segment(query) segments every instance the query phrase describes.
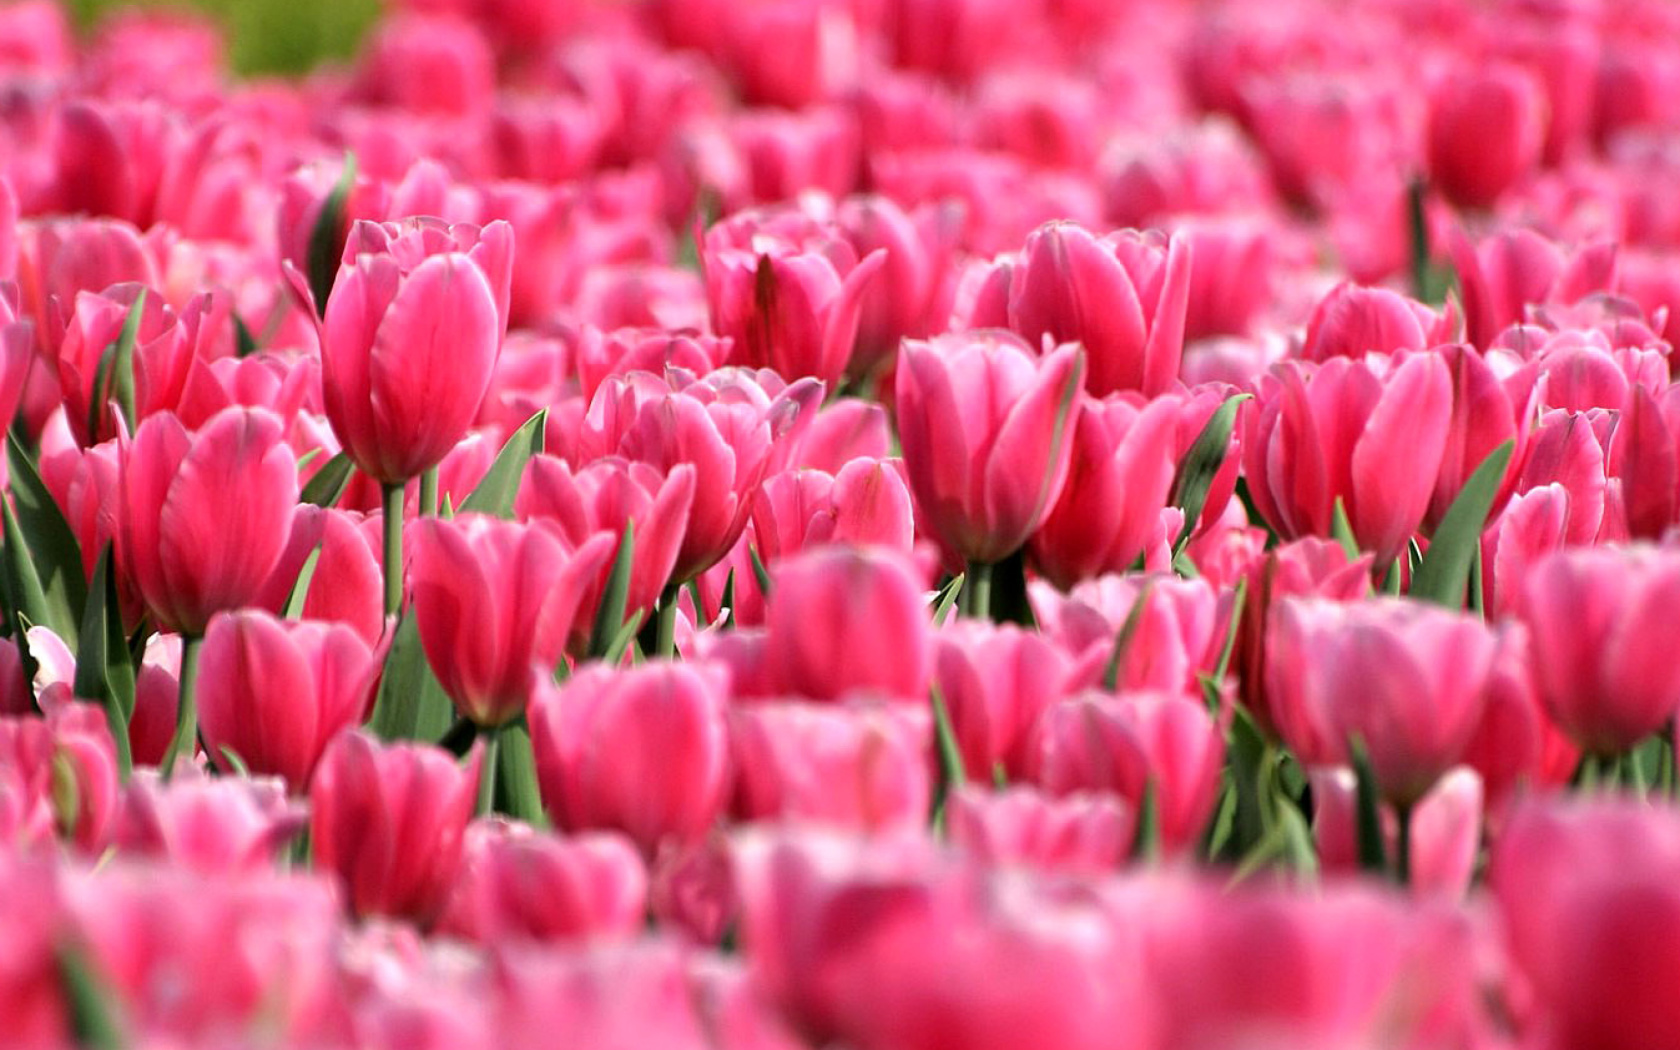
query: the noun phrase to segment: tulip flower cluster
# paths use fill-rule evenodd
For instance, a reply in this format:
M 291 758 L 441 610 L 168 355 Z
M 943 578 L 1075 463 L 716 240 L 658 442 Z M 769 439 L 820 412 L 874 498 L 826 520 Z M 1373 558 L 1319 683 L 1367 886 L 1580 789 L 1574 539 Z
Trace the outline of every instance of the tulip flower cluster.
M 1667 2 L 953 0 L 400 0 L 346 65 L 282 83 L 231 79 L 215 26 L 148 7 L 79 35 L 53 0 L 0 0 L 0 711 L 0 1045 L 153 1048 L 666 1047 L 1065 1050 L 1669 1050 L 1680 1045 L 1680 663 L 1671 647 L 1680 591 L 1680 18 Z

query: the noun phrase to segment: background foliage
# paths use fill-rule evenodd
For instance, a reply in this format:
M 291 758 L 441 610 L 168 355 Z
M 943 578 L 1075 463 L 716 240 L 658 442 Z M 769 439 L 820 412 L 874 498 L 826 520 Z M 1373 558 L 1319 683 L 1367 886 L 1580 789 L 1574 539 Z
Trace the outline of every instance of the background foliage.
M 249 74 L 302 72 L 321 61 L 349 57 L 381 8 L 379 0 L 64 0 L 82 26 L 90 27 L 109 11 L 133 7 L 168 7 L 201 11 L 220 21 L 226 27 L 230 61 L 236 70 Z

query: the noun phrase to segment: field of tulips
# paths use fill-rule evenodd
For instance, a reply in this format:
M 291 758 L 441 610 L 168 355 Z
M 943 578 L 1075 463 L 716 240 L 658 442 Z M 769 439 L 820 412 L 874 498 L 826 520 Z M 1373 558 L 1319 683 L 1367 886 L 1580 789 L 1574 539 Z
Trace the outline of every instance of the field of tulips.
M 409 0 L 391 5 L 349 63 L 285 81 L 231 77 L 221 29 L 181 14 L 118 12 L 84 35 L 54 1 L 0 2 L 0 549 L 0 1046 L 10 1050 L 537 1050 L 1674 1050 L 1680 1046 L 1680 392 L 1669 360 L 1680 329 L 1680 5 L 1661 0 Z

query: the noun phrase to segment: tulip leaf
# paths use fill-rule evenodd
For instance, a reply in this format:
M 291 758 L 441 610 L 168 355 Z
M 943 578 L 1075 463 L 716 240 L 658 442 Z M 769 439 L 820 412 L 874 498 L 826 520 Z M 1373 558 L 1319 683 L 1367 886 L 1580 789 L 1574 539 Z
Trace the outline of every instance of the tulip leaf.
M 1270 766 L 1274 759 L 1265 739 L 1246 710 L 1238 704 L 1230 724 L 1228 743 L 1230 762 L 1228 770 L 1234 802 L 1231 833 L 1223 855 L 1233 859 L 1245 855 L 1265 836 L 1271 823 L 1268 794 L 1271 789 Z
M 1183 551 L 1193 534 L 1205 508 L 1210 488 L 1227 455 L 1237 413 L 1243 401 L 1250 399 L 1252 394 L 1242 393 L 1227 398 L 1211 416 L 1179 464 L 1172 488 L 1171 504 L 1184 511 L 1184 523 L 1172 547 L 1175 556 Z
M 964 586 L 966 575 L 959 573 L 951 579 L 941 591 L 936 595 L 933 605 L 933 613 L 932 622 L 937 627 L 944 623 L 957 600 Z
M 338 502 L 347 486 L 354 470 L 354 464 L 346 453 L 340 452 L 330 458 L 302 489 L 299 502 L 329 509 Z
M 730 629 L 736 625 L 737 617 L 735 611 L 735 569 L 732 565 L 726 575 L 725 582 L 720 599 L 720 629 Z M 696 608 L 701 608 L 700 603 L 696 602 Z
M 237 312 L 233 312 L 231 316 L 235 331 L 236 343 L 236 356 L 240 358 L 248 357 L 258 352 L 260 347 L 257 339 L 243 319 Z
M 95 371 L 94 384 L 89 405 L 88 432 L 91 440 L 96 437 L 105 406 L 111 402 L 113 411 L 119 412 L 131 434 L 138 422 L 135 395 L 134 354 L 148 291 L 142 288 L 129 308 L 117 338 L 102 351 Z
M 516 494 L 530 460 L 543 451 L 547 416 L 546 408 L 532 416 L 506 441 L 482 480 L 458 507 L 461 512 L 481 512 L 504 518 L 511 517 Z
M 624 622 L 634 551 L 634 533 L 633 522 L 626 522 L 625 530 L 599 602 L 589 641 L 588 654 L 594 657 L 602 657 Z
M 229 746 L 223 745 L 220 749 L 223 760 L 227 766 L 237 777 L 250 777 L 249 766 L 238 752 Z
M 1280 807 L 1278 821 L 1282 843 L 1282 852 L 1289 866 L 1302 876 L 1311 877 L 1318 872 L 1319 866 L 1316 849 L 1310 828 L 1303 814 L 1296 806 L 1287 804 Z
M 303 564 L 283 606 L 282 617 L 288 620 L 298 620 L 302 618 L 304 608 L 313 578 L 316 572 L 323 548 L 321 544 L 317 544 L 310 552 Z
M 629 618 L 614 637 L 602 655 L 601 662 L 609 666 L 615 666 L 621 662 L 626 651 L 636 637 L 646 615 L 645 610 L 636 610 Z
M 386 658 L 370 726 L 377 735 L 386 740 L 409 739 L 436 740 L 446 732 L 453 718 L 453 706 L 427 662 L 414 617 L 406 614 L 400 622 Z
M 125 781 L 133 768 L 128 728 L 135 702 L 135 673 L 123 629 L 113 566 L 113 546 L 107 543 L 97 562 L 88 603 L 84 608 L 73 683 L 74 696 L 99 703 L 104 710 L 115 747 L 120 775 Z
M 527 722 L 523 716 L 499 730 L 500 742 L 499 772 L 501 793 L 506 811 L 509 815 L 537 827 L 544 827 L 547 823 L 538 784 L 532 741 Z
M 3 516 L 3 559 L 9 611 L 14 619 L 15 636 L 21 652 L 27 654 L 28 648 L 23 636 L 32 625 L 44 625 L 50 628 L 72 648 L 76 646 L 77 632 L 76 619 L 68 608 L 51 602 L 36 570 L 36 566 L 11 506 L 0 498 L 0 512 Z M 25 654 L 25 669 L 32 677 L 34 672 L 33 660 Z
M 1104 672 L 1103 683 L 1105 689 L 1112 692 L 1117 689 L 1121 670 L 1124 664 L 1132 643 L 1140 627 L 1146 604 L 1152 594 L 1153 580 L 1143 585 L 1125 619 L 1119 629 Z
M 1228 672 L 1241 624 L 1241 619 L 1247 607 L 1248 580 L 1245 575 L 1239 579 L 1233 593 L 1229 623 L 1213 676 L 1216 685 L 1224 680 Z
M 934 722 L 939 775 L 933 802 L 933 822 L 936 829 L 943 828 L 946 802 L 950 791 L 966 783 L 966 770 L 942 691 L 938 685 L 930 685 L 930 700 Z
M 1457 609 L 1464 607 L 1467 586 L 1486 522 L 1514 451 L 1514 440 L 1507 440 L 1491 452 L 1471 475 L 1434 532 L 1409 592 L 1411 596 Z
M 87 583 L 84 574 L 81 551 L 75 535 L 31 459 L 13 435 L 7 434 L 7 456 L 12 502 L 21 536 L 49 607 L 62 613 L 63 625 L 51 617 L 31 616 L 34 621 L 51 627 L 72 647 L 76 641 L 76 629 L 87 600 Z
M 117 999 L 104 979 L 98 974 L 84 951 L 69 945 L 60 945 L 56 952 L 58 972 L 75 1045 L 90 1050 L 120 1050 L 127 1045 L 111 1008 Z
M 1338 495 L 1333 504 L 1331 531 L 1331 538 L 1341 546 L 1350 561 L 1358 558 L 1360 551 L 1343 499 Z
M 306 263 L 306 277 L 318 314 L 324 317 L 328 299 L 335 282 L 343 253 L 349 196 L 353 189 L 357 175 L 357 163 L 354 153 L 347 153 L 339 179 L 324 201 L 308 239 Z
M 756 545 L 749 544 L 749 556 L 753 573 L 762 597 L 767 601 L 772 591 L 772 581 L 769 573 L 759 554 Z
M 1387 869 L 1386 852 L 1380 819 L 1377 788 L 1366 748 L 1360 739 L 1356 738 L 1349 742 L 1356 779 L 1356 821 L 1358 852 L 1361 869 L 1382 875 Z
M 1152 772 L 1147 778 L 1138 806 L 1137 826 L 1132 851 L 1133 859 L 1144 863 L 1152 862 L 1159 857 L 1161 849 L 1161 828 L 1159 806 L 1159 792 L 1155 776 Z

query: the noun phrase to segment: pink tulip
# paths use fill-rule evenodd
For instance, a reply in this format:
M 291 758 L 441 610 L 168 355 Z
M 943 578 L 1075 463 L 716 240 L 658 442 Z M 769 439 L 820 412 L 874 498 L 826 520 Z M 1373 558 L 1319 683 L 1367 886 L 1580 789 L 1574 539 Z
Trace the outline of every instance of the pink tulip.
M 1383 288 L 1367 288 L 1344 282 L 1319 301 L 1309 321 L 1301 356 L 1307 360 L 1320 362 L 1339 356 L 1358 358 L 1368 353 L 1392 354 L 1401 351 L 1422 350 L 1446 341 L 1451 318 L 1440 318 L 1425 305 Z
M 1468 891 L 1481 845 L 1483 786 L 1479 775 L 1463 765 L 1447 773 L 1415 807 L 1410 834 L 1410 885 L 1419 893 L 1459 899 Z M 1310 772 L 1314 808 L 1313 831 L 1321 871 L 1350 874 L 1359 870 L 1357 779 L 1353 771 L 1344 767 L 1321 767 Z M 1380 813 L 1385 846 L 1391 856 L 1398 847 L 1397 824 L 1393 811 L 1385 807 Z
M 374 520 L 352 512 L 300 503 L 294 511 L 290 536 L 284 553 L 253 604 L 279 615 L 298 582 L 304 564 L 315 551 L 319 553 L 302 609 L 303 619 L 348 625 L 370 645 L 376 643 L 385 626 L 382 608 L 382 553 Z
M 1290 363 L 1279 366 L 1262 382 L 1257 409 L 1249 414 L 1243 444 L 1244 469 L 1257 510 L 1283 537 L 1329 536 L 1336 500 L 1341 499 L 1359 548 L 1375 553 L 1377 566 L 1389 565 L 1422 521 L 1435 486 L 1451 425 L 1452 382 L 1442 358 L 1427 352 L 1388 360 L 1335 358 L 1314 368 Z
M 857 343 L 851 359 L 851 373 L 863 377 L 893 361 L 902 338 L 924 339 L 945 327 L 954 291 L 954 253 L 958 222 L 957 209 L 947 204 L 924 205 L 908 211 L 884 196 L 864 195 L 847 198 L 839 204 L 833 220 L 861 258 L 883 249 L 886 255 L 881 271 L 862 293 Z
M 140 665 L 136 669 L 135 705 L 129 721 L 129 733 L 132 758 L 136 766 L 161 764 L 177 727 L 178 716 L 180 667 L 182 656 L 182 641 L 178 635 L 153 635 L 146 644 Z
M 1511 65 L 1495 64 L 1462 71 L 1447 79 L 1432 92 L 1428 140 L 1428 161 L 1433 181 L 1450 200 L 1462 207 L 1487 208 L 1536 165 L 1545 138 L 1546 103 L 1538 84 L 1524 71 Z
M 81 444 L 88 445 L 113 438 L 117 433 L 117 406 L 111 395 L 118 388 L 105 355 L 108 348 L 116 341 L 136 300 L 144 294 L 133 354 L 133 424 L 158 411 L 177 407 L 193 355 L 192 331 L 203 323 L 203 299 L 190 318 L 178 315 L 154 292 L 137 285 L 124 285 L 105 290 L 102 294 L 78 293 L 55 360 L 68 423 Z
M 1178 227 L 1177 233 L 1187 240 L 1191 261 L 1184 336 L 1187 343 L 1217 336 L 1247 336 L 1273 301 L 1280 283 L 1285 234 L 1266 218 L 1242 216 L 1209 216 Z
M 927 819 L 932 791 L 932 724 L 927 712 L 901 706 L 833 705 L 787 702 L 744 706 L 732 712 L 731 731 L 737 779 L 735 812 L 743 819 L 821 823 L 866 832 L 920 829 Z
M 1454 266 L 1461 279 L 1468 341 L 1485 350 L 1506 328 L 1526 321 L 1528 304 L 1554 303 L 1571 304 L 1595 291 L 1609 291 L 1615 282 L 1616 245 L 1606 242 L 1586 245 L 1571 256 L 1564 249 L 1530 229 L 1519 227 L 1497 233 L 1476 246 L 1461 234 L 1450 243 Z
M 1640 539 L 1655 540 L 1680 519 L 1680 387 L 1669 387 L 1659 399 L 1641 386 L 1634 387 L 1615 427 L 1606 459 L 1610 474 L 1620 480 L 1620 495 L 1629 534 Z
M 1444 455 L 1424 523 L 1430 531 L 1437 527 L 1472 474 L 1497 447 L 1511 439 L 1518 445 L 1512 462 L 1518 461 L 1529 430 L 1524 419 L 1490 363 L 1470 346 L 1455 344 L 1437 349 L 1452 374 L 1453 405 Z M 1518 472 L 1508 466 L 1491 510 L 1491 517 L 1499 514 L 1515 487 Z
M 1193 847 L 1214 812 L 1224 757 L 1223 732 L 1200 701 L 1171 693 L 1123 693 L 1116 697 L 1092 692 L 1052 704 L 1037 724 L 1033 781 L 1052 795 L 1065 796 L 1081 791 L 1112 792 L 1140 812 L 1147 795 L 1152 795 L 1157 813 L 1161 848 L 1167 855 L 1180 855 Z
M 803 549 L 829 543 L 890 548 L 906 554 L 911 553 L 915 539 L 912 500 L 899 463 L 891 460 L 856 459 L 846 464 L 835 476 L 818 470 L 783 471 L 767 479 L 754 502 L 752 514 L 755 548 L 767 565 Z
M 582 671 L 558 687 L 540 683 L 529 714 L 543 796 L 558 824 L 570 830 L 613 829 L 629 835 L 645 855 L 653 855 L 662 843 L 688 844 L 698 841 L 726 807 L 730 782 L 728 743 L 724 712 L 726 677 L 719 668 L 687 664 L 650 663 L 625 671 L 596 666 Z
M 948 625 L 934 636 L 934 673 L 968 775 L 984 782 L 999 767 L 1012 779 L 1026 775 L 1030 758 L 1031 731 L 1042 711 L 1065 692 L 1072 668 L 1066 654 L 1046 636 L 1011 625 L 964 619 Z
M 1536 688 L 1548 714 L 1585 751 L 1604 757 L 1619 755 L 1666 724 L 1680 706 L 1680 674 L 1663 643 L 1666 612 L 1680 596 L 1680 554 L 1670 549 L 1579 549 L 1559 552 L 1541 560 L 1528 572 L 1519 613 L 1530 631 Z
M 927 342 L 904 342 L 895 391 L 899 430 L 919 524 L 967 561 L 980 564 L 996 563 L 1022 546 L 1055 504 L 1067 476 L 1081 407 L 1076 398 L 1083 373 L 1083 355 L 1074 347 L 1062 347 L 1039 360 L 1023 342 L 1005 333 L 945 334 Z
M 305 792 L 329 742 L 342 730 L 359 725 L 370 714 L 381 665 L 376 651 L 352 629 L 342 625 L 313 622 L 289 623 L 257 610 L 244 610 L 213 617 L 199 656 L 198 706 L 201 732 L 213 762 L 220 768 L 231 762 L 230 752 L 252 772 L 280 776 L 295 795 Z
M 1447 770 L 1460 761 L 1480 721 L 1500 637 L 1477 619 L 1419 602 L 1397 599 L 1338 602 L 1312 598 L 1290 598 L 1278 605 L 1268 657 L 1271 693 L 1293 697 L 1285 709 L 1300 722 L 1280 725 L 1282 736 L 1305 765 L 1348 762 L 1353 739 L 1363 742 L 1380 795 L 1403 811 L 1415 805 Z
M 563 838 L 497 822 L 476 822 L 468 828 L 466 857 L 448 909 L 439 925 L 439 932 L 487 945 L 523 940 L 559 942 L 629 938 L 646 924 L 647 876 L 640 856 L 625 838 L 608 832 Z
M 401 483 L 438 464 L 472 424 L 488 389 L 506 323 L 512 230 L 499 221 L 482 229 L 418 224 L 397 233 L 362 222 L 352 228 L 341 268 L 323 318 L 322 380 L 326 412 L 341 443 L 360 469 L 385 485 Z
M 815 549 L 778 564 L 766 619 L 767 671 L 786 694 L 830 700 L 850 693 L 869 692 L 889 698 L 919 701 L 925 695 L 930 674 L 930 631 L 925 594 L 905 557 L 890 552 L 833 546 Z
M 987 864 L 1099 876 L 1115 870 L 1127 859 L 1134 839 L 1136 815 L 1124 801 L 1114 795 L 1077 793 L 1058 799 L 1029 786 L 1015 786 L 999 792 L 985 792 L 966 785 L 954 791 L 948 803 L 947 820 L 952 844 Z
M 683 539 L 688 514 L 695 497 L 693 466 L 680 462 L 664 475 L 646 463 L 629 463 L 617 457 L 600 458 L 574 471 L 564 460 L 541 455 L 530 462 L 516 498 L 515 513 L 523 520 L 552 522 L 575 549 L 600 532 L 612 532 L 621 545 L 626 527 L 633 528 L 634 548 L 625 608 L 627 616 L 637 611 L 650 612 L 669 580 Z M 609 556 L 578 605 L 579 614 L 573 619 L 568 650 L 580 654 L 587 646 L 593 621 L 613 565 Z
M 428 925 L 440 915 L 462 861 L 465 829 L 475 806 L 481 757 L 477 749 L 464 767 L 442 750 L 419 744 L 379 744 L 360 731 L 339 734 L 328 747 L 310 787 L 310 840 L 316 868 L 337 878 L 349 911 L 358 916 L 386 915 Z
M 260 409 L 228 408 L 219 413 L 194 434 L 169 413 L 149 417 L 138 430 L 123 459 L 120 483 L 118 562 L 162 628 L 188 635 L 202 635 L 212 614 L 254 602 L 285 549 L 298 492 L 295 459 L 283 441 L 279 419 Z
M 849 242 L 802 214 L 740 213 L 711 228 L 705 236 L 703 258 L 713 329 L 735 341 L 732 362 L 755 368 L 772 367 L 789 379 L 811 375 L 833 384 L 845 370 L 856 342 L 863 293 L 887 259 L 882 249 L 859 259 Z
M 1490 675 L 1486 704 L 1480 723 L 1464 754 L 1464 764 L 1475 770 L 1482 781 L 1490 825 L 1496 828 L 1512 804 L 1524 794 L 1564 786 L 1580 764 L 1580 751 L 1552 721 L 1540 704 L 1533 678 L 1533 659 L 1527 629 L 1515 622 L 1506 628 L 1506 637 Z
M 663 374 L 668 367 L 682 368 L 695 374 L 704 374 L 723 364 L 732 344 L 726 338 L 683 331 L 674 332 L 661 328 L 623 328 L 607 331 L 586 327 L 578 332 L 571 348 L 583 396 L 590 400 L 609 377 L 639 371 Z
M 1032 562 L 1039 572 L 1063 589 L 1087 578 L 1130 570 L 1141 555 L 1167 503 L 1178 465 L 1178 405 L 1165 397 L 1141 406 L 1120 396 L 1099 401 L 1086 396 L 1074 428 L 1067 484 L 1031 541 Z
M 0 865 L 0 888 L 15 914 L 0 932 L 0 945 L 4 945 L 4 981 L 0 983 L 0 1015 L 9 1037 L 21 1047 L 61 1047 L 72 1037 L 70 1006 L 63 987 L 61 966 L 55 946 L 66 920 L 62 871 L 50 857 L 32 856 L 10 850 Z M 17 8 L 0 9 L 0 20 Z
M 0 840 L 24 847 L 43 844 L 58 834 L 84 852 L 95 853 L 104 848 L 118 806 L 120 789 L 116 754 L 104 714 L 94 705 L 73 701 L 51 711 L 45 719 L 33 716 L 0 718 Z
M 1058 342 L 1080 342 L 1087 351 L 1086 389 L 1099 397 L 1120 390 L 1137 390 L 1149 397 L 1164 392 L 1176 377 L 1183 347 L 1185 315 L 1190 279 L 1189 243 L 1182 239 L 1166 244 L 1127 231 L 1100 238 L 1072 223 L 1050 223 L 1028 238 L 1021 262 L 1009 281 L 1008 326 L 1035 344 L 1046 334 Z
M 540 522 L 521 525 L 474 513 L 450 520 L 427 518 L 416 524 L 416 550 L 410 576 L 416 622 L 426 657 L 460 714 L 482 727 L 495 728 L 519 716 L 528 700 L 533 663 L 552 669 L 560 660 L 584 596 L 613 555 L 612 535 L 599 531 L 571 550 L 557 529 Z
M 126 855 L 155 857 L 204 874 L 256 873 L 273 866 L 287 843 L 308 824 L 303 808 L 289 804 L 283 784 L 276 780 L 212 779 L 190 774 L 165 783 L 149 771 L 141 771 L 126 789 L 113 832 L 114 844 Z
M 1119 632 L 1142 601 L 1132 638 L 1119 665 L 1116 682 L 1119 689 L 1150 690 L 1200 696 L 1200 675 L 1213 673 L 1224 635 L 1219 596 L 1205 580 L 1181 579 L 1167 575 L 1109 575 L 1081 584 L 1062 600 L 1043 600 L 1043 590 L 1033 600 L 1045 635 L 1075 659 L 1068 672 L 1070 688 L 1095 687 L 1103 684 Z

